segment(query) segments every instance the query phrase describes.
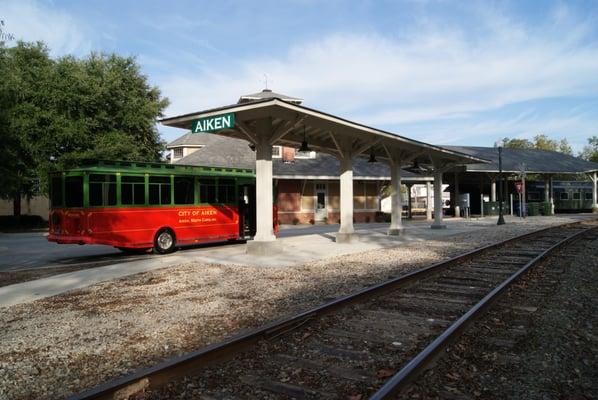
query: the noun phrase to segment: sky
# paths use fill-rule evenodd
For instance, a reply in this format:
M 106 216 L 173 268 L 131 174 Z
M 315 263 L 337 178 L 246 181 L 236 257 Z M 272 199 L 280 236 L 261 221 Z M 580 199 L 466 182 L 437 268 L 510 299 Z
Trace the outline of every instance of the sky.
M 489 1 L 400 0 L 392 1 L 334 1 L 297 0 L 277 1 L 162 1 L 90 0 L 84 1 L 36 0 L 0 0 L 0 19 L 4 20 L 3 30 L 22 40 L 45 40 L 56 58 L 70 53 L 83 58 L 93 51 L 135 56 L 145 75 L 172 102 L 165 112 L 166 117 L 235 103 L 240 95 L 257 92 L 267 86 L 274 91 L 306 100 L 303 105 L 432 144 L 490 146 L 503 137 L 530 138 L 541 133 L 556 139 L 566 138 L 578 152 L 592 135 L 598 135 L 598 1 Z M 158 126 L 164 139 L 170 141 L 186 132 L 179 129 Z

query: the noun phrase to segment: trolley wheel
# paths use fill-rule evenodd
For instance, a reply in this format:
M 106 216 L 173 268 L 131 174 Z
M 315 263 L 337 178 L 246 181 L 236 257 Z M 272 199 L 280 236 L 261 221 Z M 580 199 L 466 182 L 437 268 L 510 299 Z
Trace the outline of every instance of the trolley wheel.
M 175 236 L 171 229 L 166 228 L 160 230 L 156 235 L 154 241 L 154 251 L 161 254 L 165 254 L 174 251 L 176 245 Z

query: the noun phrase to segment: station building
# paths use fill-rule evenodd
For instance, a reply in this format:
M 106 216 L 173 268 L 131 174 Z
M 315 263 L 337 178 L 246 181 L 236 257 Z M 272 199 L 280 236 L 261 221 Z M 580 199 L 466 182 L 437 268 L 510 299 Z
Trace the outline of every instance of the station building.
M 294 147 L 279 145 L 272 147 L 273 182 L 279 222 L 286 224 L 329 222 L 340 223 L 340 160 L 333 155 L 315 151 L 300 152 Z M 515 181 L 520 180 L 523 172 L 530 178 L 541 181 L 528 186 L 527 200 L 555 203 L 555 186 L 558 194 L 557 202 L 562 200 L 561 189 L 567 184 L 556 180 L 587 178 L 594 182 L 573 195 L 567 211 L 589 210 L 596 205 L 596 173 L 598 165 L 572 156 L 556 152 L 528 149 L 503 149 L 502 164 L 505 199 L 505 208 L 509 213 L 513 211 L 511 199 L 515 196 Z M 443 214 L 454 215 L 465 215 L 466 211 L 459 200 L 462 194 L 467 194 L 469 198 L 467 213 L 480 215 L 497 213 L 499 188 L 499 169 L 498 150 L 493 147 L 445 146 L 445 148 L 486 161 L 457 165 L 447 169 L 443 176 L 442 201 Z M 189 132 L 167 145 L 171 163 L 228 167 L 255 168 L 256 157 L 255 148 L 245 140 L 227 136 Z M 390 212 L 390 190 L 391 173 L 389 163 L 371 157 L 355 158 L 353 166 L 353 221 L 358 222 L 382 221 L 385 217 L 381 212 Z M 401 192 L 402 214 L 408 218 L 417 211 L 431 220 L 434 210 L 432 184 L 434 180 L 432 170 L 424 168 L 412 162 L 401 169 L 401 182 L 404 188 Z M 238 104 L 271 98 L 278 98 L 296 104 L 301 104 L 302 100 L 265 90 L 259 93 L 240 97 Z

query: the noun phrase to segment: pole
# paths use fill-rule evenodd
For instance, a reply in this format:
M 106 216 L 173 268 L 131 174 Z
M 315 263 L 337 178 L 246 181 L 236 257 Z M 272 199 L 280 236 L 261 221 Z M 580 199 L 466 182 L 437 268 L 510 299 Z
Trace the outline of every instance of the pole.
M 501 225 L 505 224 L 505 222 L 503 212 L 503 190 L 504 192 L 503 184 L 502 161 L 502 147 L 500 146 L 498 147 L 499 161 L 499 182 L 500 180 L 499 189 L 499 217 L 497 223 L 497 225 Z

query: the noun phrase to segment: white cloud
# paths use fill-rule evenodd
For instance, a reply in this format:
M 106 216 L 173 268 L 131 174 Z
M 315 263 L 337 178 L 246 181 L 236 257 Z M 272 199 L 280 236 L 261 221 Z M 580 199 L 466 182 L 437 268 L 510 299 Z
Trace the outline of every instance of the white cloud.
M 91 43 L 86 34 L 84 26 L 68 13 L 46 3 L 29 0 L 2 0 L 0 7 L 0 16 L 6 23 L 6 31 L 12 33 L 16 40 L 33 41 L 43 41 L 47 44 L 54 55 L 75 54 L 87 53 L 91 48 Z
M 242 60 L 229 70 L 203 68 L 194 76 L 174 76 L 160 81 L 163 91 L 173 102 L 167 114 L 172 115 L 234 102 L 240 94 L 257 91 L 264 72 L 274 79 L 273 90 L 306 99 L 306 104 L 377 126 L 392 127 L 400 124 L 449 118 L 462 119 L 476 113 L 530 100 L 558 97 L 596 95 L 598 88 L 598 47 L 588 34 L 594 22 L 576 18 L 560 4 L 550 20 L 532 27 L 515 22 L 499 9 L 479 11 L 473 29 L 464 30 L 460 25 L 442 29 L 430 19 L 400 37 L 376 34 L 342 33 L 327 36 L 315 41 L 294 45 L 280 58 Z

